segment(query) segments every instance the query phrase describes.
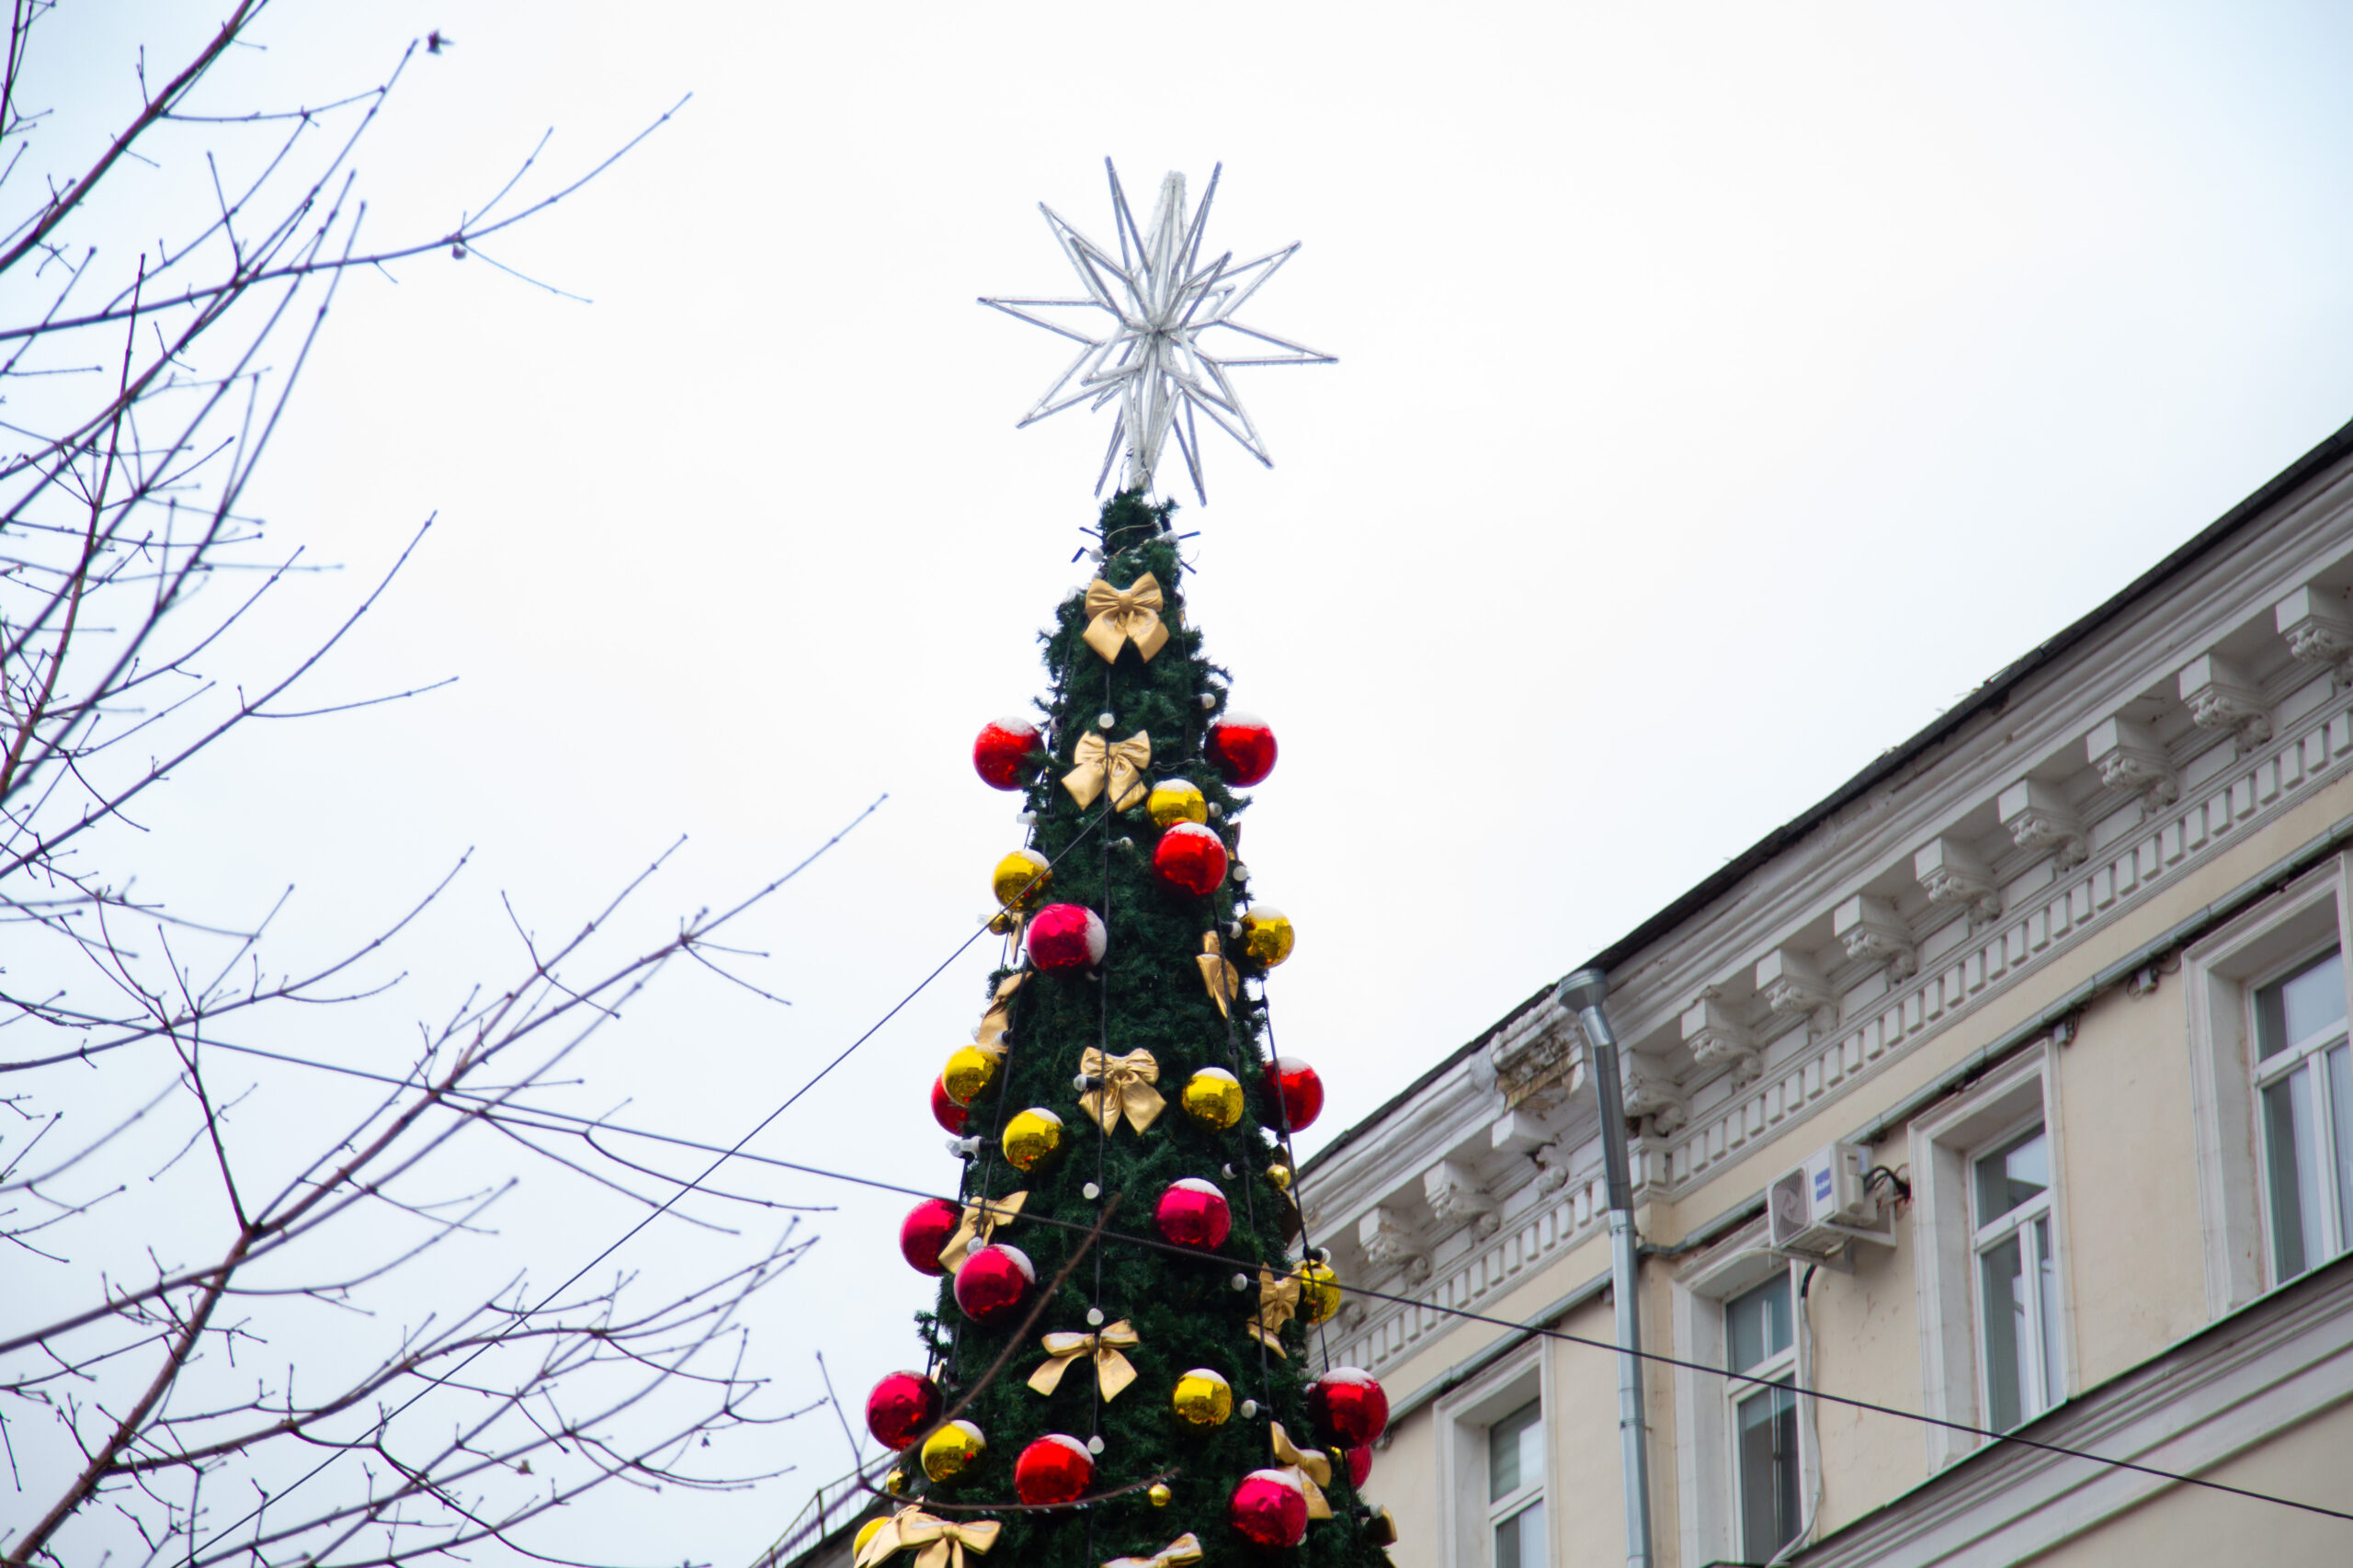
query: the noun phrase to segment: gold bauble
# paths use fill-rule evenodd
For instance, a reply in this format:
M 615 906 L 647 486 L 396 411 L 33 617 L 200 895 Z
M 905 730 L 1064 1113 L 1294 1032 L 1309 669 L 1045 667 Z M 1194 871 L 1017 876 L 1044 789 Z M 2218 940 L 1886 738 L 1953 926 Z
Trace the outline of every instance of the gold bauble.
M 1271 905 L 1255 904 L 1242 918 L 1241 949 L 1245 959 L 1263 969 L 1270 969 L 1282 963 L 1292 953 L 1296 935 L 1290 919 Z
M 1051 883 L 1051 876 L 1049 860 L 1035 849 L 1021 848 L 1006 855 L 997 864 L 992 875 L 991 891 L 999 904 L 1014 910 L 1025 910 L 1034 906 Z
M 1301 1265 L 1294 1276 L 1300 1286 L 1297 1312 L 1299 1321 L 1307 1325 L 1321 1324 L 1333 1317 L 1340 1308 L 1344 1294 L 1335 1273 L 1328 1265 L 1310 1258 Z
M 1165 1507 L 1173 1498 L 1172 1489 L 1163 1483 L 1154 1483 L 1147 1489 L 1147 1496 L 1152 1505 L 1156 1507 Z
M 1197 1071 L 1185 1085 L 1180 1099 L 1186 1113 L 1200 1126 L 1214 1131 L 1224 1131 L 1239 1122 L 1245 1112 L 1244 1091 L 1233 1074 L 1223 1069 L 1211 1067 Z
M 906 1475 L 903 1470 L 893 1469 L 885 1476 L 883 1484 L 885 1492 L 892 1496 L 903 1495 L 906 1483 Z
M 960 1106 L 968 1106 L 995 1080 L 999 1067 L 998 1058 L 993 1053 L 968 1044 L 952 1053 L 941 1075 L 941 1082 L 949 1097 Z
M 1154 784 L 1146 801 L 1146 810 L 1154 824 L 1164 829 L 1179 821 L 1206 824 L 1208 817 L 1207 801 L 1201 790 L 1189 781 L 1179 778 L 1163 780 Z
M 1269 1165 L 1266 1171 L 1266 1178 L 1279 1190 L 1288 1192 L 1291 1185 L 1292 1176 L 1291 1169 L 1286 1165 L 1278 1163 Z
M 1003 1147 L 1007 1159 L 1017 1169 L 1027 1172 L 1056 1153 L 1063 1141 L 1063 1120 L 1052 1111 L 1040 1108 L 1030 1108 L 1017 1114 L 1007 1122 L 1003 1136 Z
M 854 1539 L 853 1549 L 853 1558 L 862 1554 L 868 1543 L 875 1534 L 879 1532 L 888 1521 L 885 1517 L 879 1517 L 868 1521 L 859 1528 Z
M 920 1461 L 926 1475 L 936 1483 L 945 1483 L 960 1475 L 979 1460 L 987 1447 L 980 1428 L 970 1420 L 959 1419 L 938 1429 L 923 1444 Z
M 1182 1420 L 1193 1426 L 1213 1427 L 1223 1424 L 1231 1415 L 1233 1403 L 1232 1390 L 1228 1381 L 1214 1370 L 1198 1368 L 1181 1374 L 1172 1392 L 1171 1402 L 1174 1413 Z

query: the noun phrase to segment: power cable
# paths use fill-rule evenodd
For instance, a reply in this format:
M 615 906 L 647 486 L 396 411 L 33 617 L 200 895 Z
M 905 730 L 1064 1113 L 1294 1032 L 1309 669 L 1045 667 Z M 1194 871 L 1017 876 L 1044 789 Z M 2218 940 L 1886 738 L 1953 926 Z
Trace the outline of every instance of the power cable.
M 2352 1522 L 2353 1513 L 2269 1494 L 1824 1391 L 1817 1387 L 1800 1391 L 1805 1397 L 2099 1465 Z M 600 1131 L 690 1150 L 919 1199 L 959 1201 L 929 1189 L 768 1155 L 727 1149 L 685 1137 L 545 1108 L 510 1105 L 503 1112 L 509 1121 L 524 1115 L 547 1119 L 525 1124 L 536 1131 L 571 1134 L 590 1141 Z M 1654 1351 L 1627 1349 L 1612 1342 L 1362 1287 L 1347 1286 L 1346 1291 L 1367 1300 L 1399 1304 L 1551 1340 L 1618 1354 L 1722 1379 L 1761 1386 L 1788 1387 L 1785 1383 Z M 1198 1265 L 1229 1267 L 1233 1261 L 1183 1248 L 1154 1237 L 1105 1231 L 1099 1241 L 1142 1247 Z M 380 1081 L 397 1081 L 381 1074 L 246 1048 L 248 1053 Z M 1021 1221 L 1081 1233 L 1092 1226 L 1025 1211 Z M 708 1171 L 693 1184 L 681 1184 L 680 1197 L 709 1176 Z

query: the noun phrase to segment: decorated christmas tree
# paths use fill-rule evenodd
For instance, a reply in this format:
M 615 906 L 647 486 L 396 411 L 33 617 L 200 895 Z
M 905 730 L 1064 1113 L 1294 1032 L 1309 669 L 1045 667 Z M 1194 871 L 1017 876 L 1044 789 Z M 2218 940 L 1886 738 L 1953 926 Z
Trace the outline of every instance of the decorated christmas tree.
M 1325 1568 L 1379 1562 L 1393 1531 L 1358 1495 L 1387 1413 L 1385 1396 L 1360 1370 L 1317 1368 L 1308 1336 L 1339 1307 L 1340 1289 L 1301 1221 L 1290 1139 L 1320 1111 L 1324 1090 L 1312 1068 L 1273 1054 L 1264 983 L 1293 948 L 1291 923 L 1256 891 L 1238 852 L 1241 818 L 1277 761 L 1273 732 L 1228 706 L 1229 680 L 1186 615 L 1174 504 L 1149 499 L 1153 466 L 1173 433 L 1199 485 L 1198 414 L 1266 455 L 1225 375 L 1233 364 L 1323 358 L 1253 331 L 1258 359 L 1217 359 L 1199 341 L 1256 288 L 1290 250 L 1239 267 L 1199 255 L 1209 199 L 1188 217 L 1180 177 L 1170 176 L 1147 234 L 1130 217 L 1113 176 L 1116 256 L 1047 214 L 1087 288 L 1089 300 L 992 301 L 1034 321 L 1053 305 L 1109 312 L 1114 324 L 1089 346 L 1031 417 L 1087 399 L 1118 405 L 1111 452 L 1125 450 L 1127 486 L 1102 506 L 1092 536 L 1098 576 L 1062 603 L 1043 641 L 1050 689 L 1038 720 L 1003 719 L 982 730 L 972 759 L 986 784 L 1026 794 L 1026 843 L 1004 857 L 992 879 L 1006 960 L 992 976 L 973 1042 L 953 1051 L 932 1091 L 932 1108 L 961 1158 L 961 1201 L 920 1204 L 901 1233 L 907 1263 L 943 1278 L 937 1309 L 919 1316 L 925 1365 L 883 1378 L 868 1399 L 869 1429 L 901 1457 L 886 1485 L 896 1506 L 859 1536 L 858 1568 L 913 1552 L 904 1568 L 1091 1568 L 1118 1562 Z

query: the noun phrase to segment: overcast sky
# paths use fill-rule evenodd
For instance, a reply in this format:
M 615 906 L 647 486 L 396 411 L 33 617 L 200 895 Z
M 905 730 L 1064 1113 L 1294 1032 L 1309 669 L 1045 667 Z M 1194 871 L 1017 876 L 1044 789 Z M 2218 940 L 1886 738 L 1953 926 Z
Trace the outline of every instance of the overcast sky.
M 570 1102 L 727 1143 L 881 1015 L 970 933 L 1017 824 L 966 760 L 974 730 L 1040 689 L 1035 633 L 1067 586 L 1106 429 L 1079 412 L 1012 430 L 1065 358 L 1053 341 L 973 301 L 1068 287 L 1038 201 L 1107 240 L 1106 153 L 1141 206 L 1164 170 L 1224 168 L 1210 249 L 1305 244 L 1248 318 L 1339 356 L 1336 367 L 1254 371 L 1243 387 L 1279 466 L 1212 444 L 1191 591 L 1194 617 L 1283 751 L 1249 821 L 1254 886 L 1296 919 L 1301 943 L 1273 987 L 1283 1046 L 1324 1074 L 1327 1137 L 2127 582 L 2353 415 L 2353 13 L 2313 5 L 965 6 L 283 3 L 222 84 L 223 101 L 316 102 L 369 84 L 431 27 L 456 45 L 414 62 L 359 165 L 378 241 L 445 233 L 554 127 L 547 179 L 569 178 L 691 92 L 684 112 L 584 195 L 491 252 L 592 306 L 439 255 L 347 284 L 257 501 L 278 539 L 348 567 L 232 652 L 258 670 L 343 609 L 430 514 L 440 520 L 392 596 L 320 677 L 323 700 L 460 676 L 419 701 L 251 735 L 161 799 L 151 887 L 225 918 L 302 885 L 294 950 L 349 937 L 474 846 L 452 907 L 408 945 L 401 1013 L 428 1014 L 513 959 L 499 892 L 549 930 L 574 922 L 681 833 L 689 846 L 645 898 L 649 931 L 766 880 L 887 790 L 881 811 L 741 934 L 789 1012 L 680 972 L 599 1045 Z M 737 1185 L 839 1208 L 808 1261 L 762 1307 L 763 1352 L 790 1398 L 810 1397 L 822 1347 L 848 1397 L 916 1355 L 905 1314 L 929 1295 L 894 1253 L 902 1201 L 751 1174 Z M 791 1158 L 950 1187 L 926 1089 L 980 1011 L 984 943 L 761 1140 Z M 596 1527 L 628 1560 L 743 1562 L 847 1458 L 837 1426 L 809 1419 L 767 1440 L 796 1474 L 718 1506 L 638 1505 Z M 134 47 L 185 48 L 185 7 L 146 3 L 50 23 L 51 93 L 94 117 L 131 102 Z M 575 1195 L 542 1202 L 508 1243 L 558 1278 L 620 1228 L 620 1211 Z

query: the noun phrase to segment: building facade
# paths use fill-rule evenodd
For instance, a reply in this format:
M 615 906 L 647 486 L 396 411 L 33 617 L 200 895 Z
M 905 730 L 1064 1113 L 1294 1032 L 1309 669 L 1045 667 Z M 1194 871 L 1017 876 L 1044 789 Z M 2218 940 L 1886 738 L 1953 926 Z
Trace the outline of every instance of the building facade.
M 1599 956 L 1621 1055 L 1640 1234 L 1644 1381 L 1654 1563 L 1941 1564 L 2204 1562 L 2257 1543 L 2271 1562 L 2353 1562 L 2353 1522 L 2052 1451 L 2067 1449 L 2353 1514 L 2353 1064 L 2344 938 L 2353 917 L 2353 425 L 2118 595 Z M 1545 988 L 1315 1157 L 1302 1172 L 1309 1231 L 1355 1290 L 1318 1352 L 1378 1376 L 1396 1407 L 1367 1490 L 1400 1521 L 1399 1568 L 1582 1568 L 1627 1559 L 1598 1120 L 1584 1037 Z M 1841 1144 L 1862 1151 L 1838 1191 L 1861 1238 L 1774 1230 L 1767 1197 L 1778 1179 Z

